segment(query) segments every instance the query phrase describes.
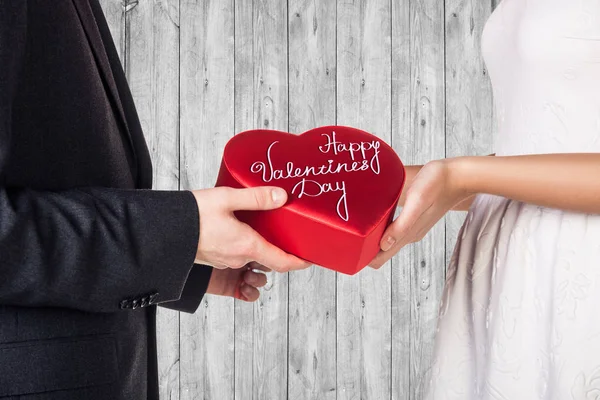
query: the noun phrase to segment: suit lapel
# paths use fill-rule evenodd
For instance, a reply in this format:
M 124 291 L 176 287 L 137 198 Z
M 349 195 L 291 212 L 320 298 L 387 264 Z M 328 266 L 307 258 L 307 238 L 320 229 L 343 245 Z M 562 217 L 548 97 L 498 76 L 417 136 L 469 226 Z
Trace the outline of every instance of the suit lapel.
M 103 80 L 108 88 L 109 95 L 117 110 L 118 117 L 123 125 L 125 133 L 134 157 L 134 165 L 131 167 L 136 170 L 136 161 L 135 147 L 133 143 L 120 97 L 118 89 L 116 85 L 109 60 L 105 49 L 97 23 L 89 3 L 87 0 L 72 0 L 79 16 L 89 42 Z

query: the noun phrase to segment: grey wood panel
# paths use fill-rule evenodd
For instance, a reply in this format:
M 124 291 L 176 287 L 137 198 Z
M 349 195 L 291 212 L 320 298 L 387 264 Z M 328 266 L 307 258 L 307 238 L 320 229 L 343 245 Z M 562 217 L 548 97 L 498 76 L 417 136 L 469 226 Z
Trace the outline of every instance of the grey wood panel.
M 422 0 L 289 1 L 265 0 L 163 0 L 145 1 L 100 0 L 127 73 L 155 167 L 155 188 L 164 189 L 213 187 L 224 143 L 235 133 L 252 128 L 282 129 L 298 133 L 316 126 L 335 123 L 352 125 L 372 132 L 390 142 L 407 164 L 460 155 L 492 153 L 494 125 L 490 85 L 480 53 L 481 29 L 497 1 L 477 2 Z M 273 273 L 259 303 L 253 304 L 207 296 L 195 316 L 158 309 L 161 399 L 181 399 L 422 399 L 427 381 L 439 300 L 447 262 L 465 213 L 451 213 L 419 244 L 407 246 L 384 268 L 348 278 L 320 268 L 282 276 Z
M 261 1 L 236 2 L 235 63 L 235 132 L 259 128 L 288 131 L 287 16 L 287 3 L 276 0 L 259 0 Z M 237 302 L 235 327 L 236 335 L 236 378 L 235 399 L 285 399 L 287 395 L 288 301 L 288 275 L 272 273 L 259 301 L 254 306 Z
M 410 140 L 398 136 L 397 145 L 408 164 L 422 164 L 431 160 L 445 158 L 445 116 L 444 33 L 444 3 L 437 0 L 410 1 L 409 11 L 410 37 L 409 49 L 410 81 Z M 409 384 L 407 399 L 423 399 L 425 387 L 429 380 L 428 375 L 434 344 L 434 333 L 445 274 L 445 227 L 443 219 L 418 243 L 410 245 L 400 256 L 399 268 L 408 270 L 410 275 L 410 305 Z M 406 60 L 396 60 L 395 67 Z
M 261 0 L 253 2 L 253 45 L 254 123 L 252 127 L 288 131 L 288 100 L 287 3 L 279 0 Z M 254 360 L 252 368 L 254 379 L 252 394 L 254 400 L 273 400 L 286 398 L 288 373 L 287 363 L 288 327 L 288 274 L 271 274 L 269 282 L 262 294 L 260 302 L 254 307 L 255 315 L 253 328 L 254 336 Z
M 414 164 L 414 156 L 411 144 L 415 141 L 412 122 L 413 114 L 411 63 L 411 0 L 392 1 L 392 82 L 391 86 L 392 96 L 392 145 L 405 164 Z M 392 292 L 391 296 L 392 312 L 392 400 L 410 400 L 411 376 L 411 308 L 412 300 L 411 279 L 412 275 L 411 252 L 411 245 L 403 249 L 392 260 Z
M 126 37 L 125 28 L 126 8 L 123 2 L 119 0 L 98 0 L 103 10 L 119 55 L 121 61 L 124 65 L 126 52 L 125 41 Z
M 336 400 L 336 272 L 321 268 L 311 269 L 290 274 L 289 301 L 289 367 L 288 398 L 302 400 Z M 305 1 L 301 0 L 290 0 L 289 5 L 289 115 L 291 132 L 300 133 L 319 126 L 334 125 L 336 120 L 336 2 L 328 0 Z
M 234 95 L 235 107 L 235 129 L 236 133 L 256 127 L 255 117 L 255 84 L 254 61 L 255 48 L 254 43 L 254 1 L 235 1 L 235 36 L 234 40 L 235 50 L 235 91 Z M 254 362 L 255 354 L 255 342 L 254 321 L 262 306 L 262 297 L 257 304 L 251 304 L 240 301 L 235 301 L 235 400 L 249 400 L 256 399 L 255 388 Z
M 387 0 L 358 1 L 350 2 L 340 0 L 337 4 L 337 110 L 338 124 L 356 126 L 374 134 L 391 143 L 391 2 Z M 338 400 L 360 399 L 385 399 L 391 396 L 391 272 L 389 262 L 378 271 L 367 268 L 354 276 L 338 275 L 337 308 L 337 366 Z
M 181 153 L 180 164 L 182 189 L 214 187 L 224 145 L 234 134 L 234 16 L 233 1 L 211 0 L 198 1 L 186 0 L 181 2 L 180 25 L 180 95 Z M 230 298 L 206 296 L 195 315 L 181 314 L 180 363 L 181 367 L 180 396 L 182 400 L 203 398 L 218 399 L 232 399 L 234 392 L 234 301 Z
M 179 186 L 179 97 L 178 89 L 179 73 L 179 28 L 178 23 L 179 5 L 178 1 L 160 0 L 162 1 L 136 3 L 123 7 L 126 17 L 126 71 L 154 168 L 153 187 L 162 190 L 177 190 Z M 157 345 L 159 362 L 159 381 L 161 398 L 179 398 L 179 313 L 159 307 L 157 311 Z
M 481 53 L 481 36 L 484 25 L 494 7 L 493 1 L 479 2 L 466 2 L 458 0 L 446 0 L 445 26 L 446 38 L 446 94 L 447 98 L 446 111 L 446 156 L 451 157 L 467 155 L 485 155 L 493 153 L 493 137 L 495 130 L 491 83 Z M 458 232 L 467 214 L 463 212 L 448 213 L 446 220 L 446 260 L 449 261 L 455 245 Z

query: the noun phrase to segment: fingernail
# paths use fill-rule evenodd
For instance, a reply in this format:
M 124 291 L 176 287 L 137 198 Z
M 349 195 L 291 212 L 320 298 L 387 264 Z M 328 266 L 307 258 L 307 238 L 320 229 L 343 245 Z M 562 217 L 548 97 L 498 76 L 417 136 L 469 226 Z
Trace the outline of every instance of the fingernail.
M 381 244 L 381 248 L 384 252 L 389 250 L 396 242 L 396 241 L 393 237 L 389 236 L 388 236 L 385 241 Z
M 285 192 L 283 189 L 279 189 L 275 188 L 277 189 L 273 189 L 271 193 L 273 201 L 276 204 L 280 204 L 284 198 L 286 193 Z

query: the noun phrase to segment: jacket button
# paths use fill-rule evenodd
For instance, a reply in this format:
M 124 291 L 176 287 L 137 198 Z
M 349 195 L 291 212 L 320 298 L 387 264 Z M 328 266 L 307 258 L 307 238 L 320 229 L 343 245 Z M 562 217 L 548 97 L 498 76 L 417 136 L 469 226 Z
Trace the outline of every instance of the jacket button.
M 156 304 L 159 293 L 157 292 L 149 296 L 149 305 L 151 305 Z
M 122 300 L 120 303 L 120 309 L 127 309 L 131 308 L 131 302 L 128 300 Z
M 147 307 L 149 305 L 149 301 L 148 296 L 145 296 L 141 298 L 140 303 L 140 307 Z
M 134 299 L 132 302 L 132 309 L 137 309 L 139 306 L 139 301 L 138 299 Z

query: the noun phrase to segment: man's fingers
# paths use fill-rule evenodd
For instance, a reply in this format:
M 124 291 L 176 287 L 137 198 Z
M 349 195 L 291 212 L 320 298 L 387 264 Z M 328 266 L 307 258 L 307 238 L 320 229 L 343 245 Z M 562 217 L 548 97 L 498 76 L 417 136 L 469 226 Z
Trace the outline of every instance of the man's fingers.
M 252 187 L 254 188 L 236 189 L 229 189 L 226 194 L 225 206 L 231 211 L 244 210 L 270 210 L 278 208 L 284 205 L 287 201 L 287 193 L 284 189 L 277 187 Z
M 267 283 L 267 276 L 263 273 L 259 273 L 251 271 L 249 271 L 244 274 L 244 282 L 249 285 L 258 288 L 264 287 Z
M 260 292 L 254 287 L 244 283 L 242 283 L 242 285 L 239 291 L 239 295 L 238 299 L 249 302 L 252 302 L 257 301 L 260 295 Z
M 256 262 L 251 262 L 245 267 L 249 268 L 247 269 L 252 271 L 256 270 L 265 272 L 269 272 L 273 271 L 269 268 Z
M 255 261 L 260 264 L 268 266 L 271 269 L 278 272 L 283 272 L 299 270 L 308 268 L 311 264 L 292 255 L 287 253 L 275 246 L 267 242 L 265 239 L 261 238 L 258 242 L 258 247 L 255 252 L 254 257 Z

